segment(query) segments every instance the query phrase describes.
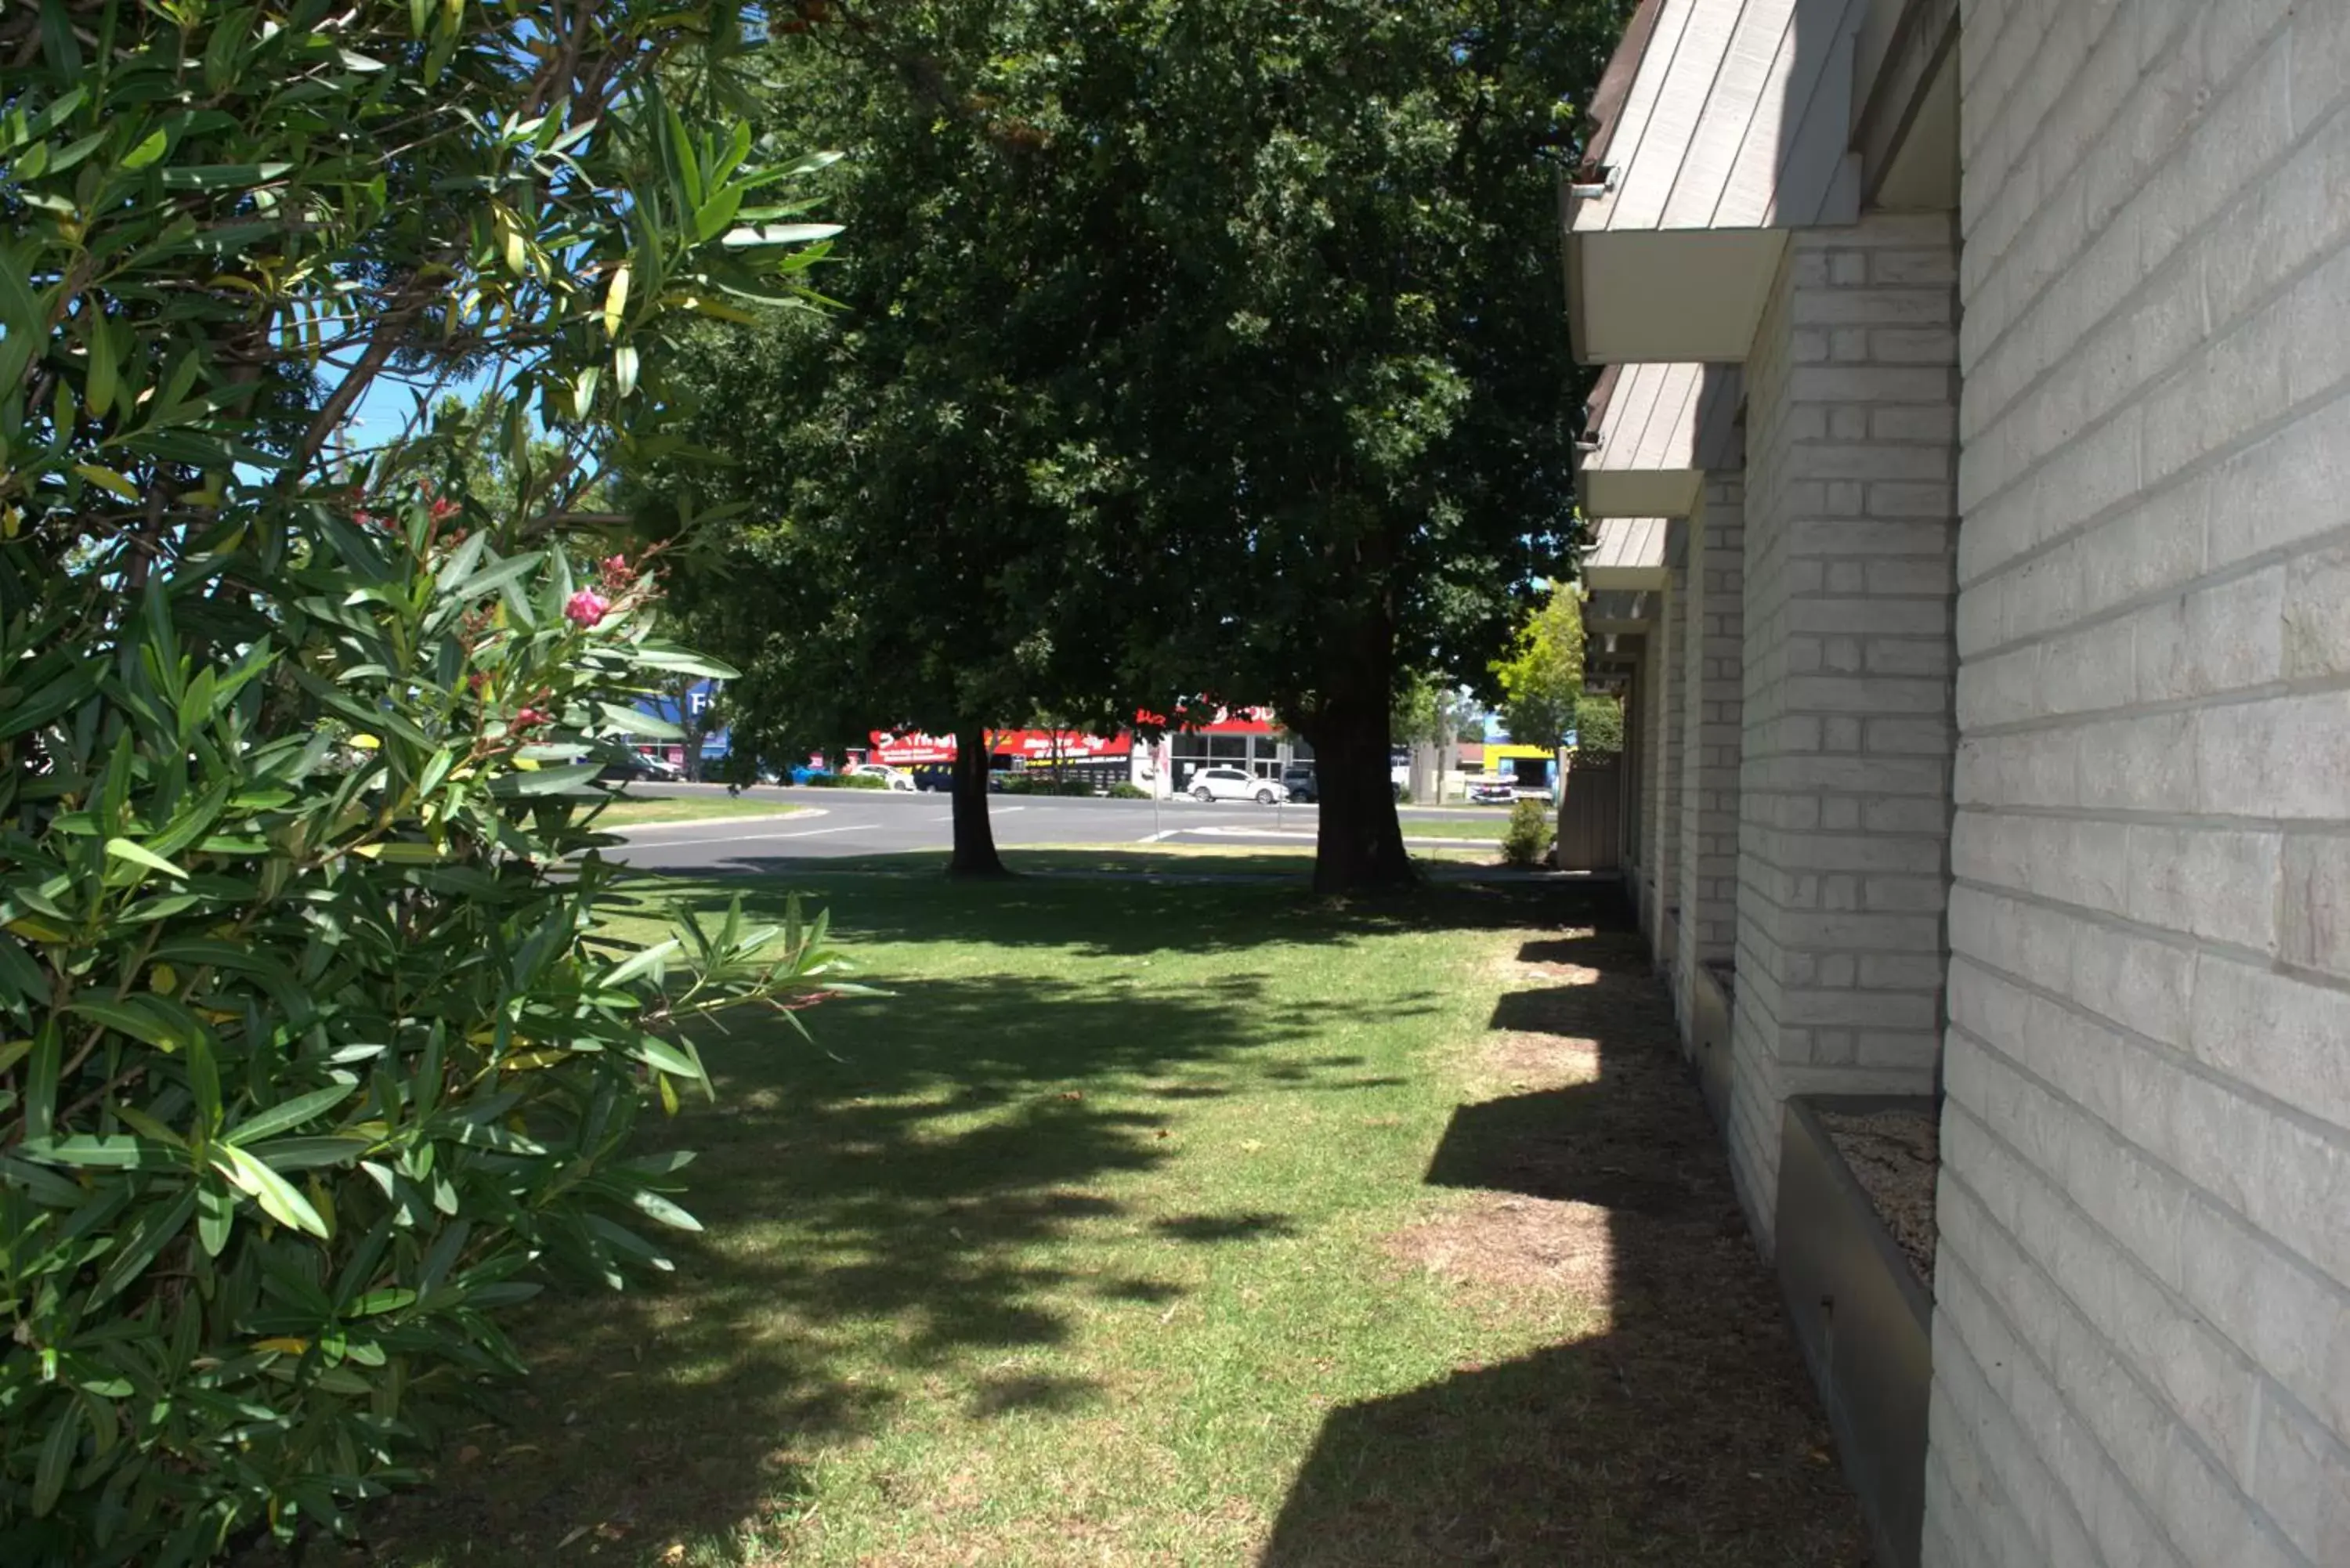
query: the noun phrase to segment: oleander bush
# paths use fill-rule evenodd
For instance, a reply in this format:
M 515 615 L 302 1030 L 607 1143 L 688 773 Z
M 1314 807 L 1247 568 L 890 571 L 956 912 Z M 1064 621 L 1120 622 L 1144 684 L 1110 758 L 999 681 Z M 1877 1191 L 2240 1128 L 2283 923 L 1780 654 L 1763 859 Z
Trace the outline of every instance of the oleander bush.
M 183 1565 L 251 1535 L 342 1528 L 353 1505 L 406 1477 L 454 1398 L 519 1365 L 501 1323 L 546 1277 L 619 1284 L 666 1264 L 658 1232 L 694 1223 L 677 1199 L 685 1156 L 643 1157 L 629 1134 L 639 1109 L 711 1089 L 693 1044 L 697 1022 L 731 1006 L 805 1007 L 837 983 L 821 921 L 769 929 L 672 910 L 672 935 L 649 944 L 612 935 L 620 874 L 597 855 L 595 772 L 631 735 L 663 732 L 635 703 L 682 676 L 728 673 L 661 639 L 657 573 L 591 509 L 598 474 L 674 448 L 660 348 L 676 320 L 792 299 L 823 235 L 774 197 L 795 165 L 759 146 L 730 81 L 754 7 L 683 0 L 602 4 L 40 0 L 0 8 L 0 1563 Z M 479 423 L 352 414 L 392 370 L 495 380 Z M 495 486 L 474 483 L 484 441 L 506 455 Z

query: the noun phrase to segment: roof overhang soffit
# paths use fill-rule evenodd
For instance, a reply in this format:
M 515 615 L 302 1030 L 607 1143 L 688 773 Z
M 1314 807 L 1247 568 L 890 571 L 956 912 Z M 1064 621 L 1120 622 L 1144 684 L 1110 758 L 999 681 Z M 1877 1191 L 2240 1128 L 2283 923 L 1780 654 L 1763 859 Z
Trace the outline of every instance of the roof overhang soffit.
M 1960 24 L 1958 0 L 1876 0 L 1859 36 L 1859 67 L 1867 90 L 1856 116 L 1852 143 L 1860 164 L 1864 199 L 1872 206 L 1899 211 L 1954 210 L 1959 201 L 1958 45 Z
M 1609 518 L 1597 523 L 1593 544 L 1581 563 L 1580 580 L 1593 595 L 1656 591 L 1667 586 L 1669 579 L 1668 550 L 1671 527 L 1663 516 L 1641 518 Z
M 1575 350 L 1585 363 L 1670 360 L 1736 361 L 1746 357 L 1789 229 L 1857 221 L 1860 170 L 1850 151 L 1856 35 L 1870 0 L 1653 0 L 1638 12 L 1593 109 L 1600 124 L 1590 158 L 1562 192 L 1568 298 Z
M 1611 366 L 1602 373 L 1587 408 L 1585 448 L 1578 473 L 1579 494 L 1586 514 L 1596 518 L 1685 516 L 1694 512 L 1706 472 L 1736 470 L 1743 464 L 1738 420 L 1743 378 L 1736 367 L 1694 364 Z

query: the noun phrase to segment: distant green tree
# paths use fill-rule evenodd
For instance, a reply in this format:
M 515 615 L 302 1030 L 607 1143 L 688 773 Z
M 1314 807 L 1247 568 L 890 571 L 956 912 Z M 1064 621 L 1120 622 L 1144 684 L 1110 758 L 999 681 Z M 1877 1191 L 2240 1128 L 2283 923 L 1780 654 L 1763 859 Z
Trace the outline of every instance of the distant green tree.
M 1624 716 L 1622 698 L 1610 694 L 1586 693 L 1577 701 L 1575 722 L 1578 750 L 1596 754 L 1620 753 L 1624 743 Z
M 1519 632 L 1510 656 L 1494 666 L 1503 694 L 1503 717 L 1513 742 L 1555 751 L 1575 727 L 1583 699 L 1585 638 L 1578 589 L 1572 583 L 1556 586 Z

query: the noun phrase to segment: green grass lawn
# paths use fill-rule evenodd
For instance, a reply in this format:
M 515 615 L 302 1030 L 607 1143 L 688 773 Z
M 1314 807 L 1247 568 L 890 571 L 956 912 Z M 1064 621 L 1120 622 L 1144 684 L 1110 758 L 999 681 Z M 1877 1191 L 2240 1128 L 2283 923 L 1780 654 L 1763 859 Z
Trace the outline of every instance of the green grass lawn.
M 1451 839 L 1475 839 L 1498 841 L 1506 831 L 1510 815 L 1507 807 L 1462 808 L 1459 815 L 1430 816 L 1406 812 L 1399 816 L 1403 834 L 1407 840 L 1417 838 Z
M 1427 1563 L 1858 1563 L 1857 1533 L 1761 1270 L 1741 1231 L 1701 1108 L 1662 1039 L 1670 1016 L 1635 946 L 1564 929 L 1589 913 L 1555 892 L 1433 888 L 1401 904 L 1346 910 L 1275 884 L 1036 878 L 979 887 L 849 869 L 797 877 L 887 996 L 836 1002 L 806 1015 L 816 1043 L 755 1023 L 710 1049 L 723 1094 L 653 1134 L 700 1151 L 690 1201 L 709 1229 L 678 1245 L 673 1280 L 631 1294 L 552 1295 L 529 1308 L 519 1335 L 536 1374 L 447 1444 L 433 1482 L 378 1516 L 369 1548 L 332 1561 L 401 1564 L 1170 1565 L 1370 1568 Z M 1518 1141 L 1565 1128 L 1583 1141 L 1528 1166 Z M 1644 1214 L 1683 1256 L 1615 1229 Z M 782 883 L 731 879 L 771 910 Z
M 1294 891 L 1310 880 L 1315 857 L 1310 846 L 1293 847 L 1239 842 L 1227 844 L 1127 843 L 1003 846 L 999 852 L 1005 866 L 1016 874 L 1035 873 L 1048 877 L 1108 877 L 1190 882 L 1241 879 L 1290 882 Z M 851 876 L 914 879 L 928 887 L 941 875 L 951 857 L 946 850 L 915 850 L 826 857 L 820 862 L 826 877 Z M 1414 851 L 1415 864 L 1497 865 L 1494 853 L 1464 847 L 1442 847 Z
M 614 828 L 651 824 L 744 817 L 792 815 L 806 811 L 806 806 L 775 800 L 717 794 L 697 794 L 689 796 L 641 797 L 625 795 L 605 808 L 598 819 L 598 827 Z

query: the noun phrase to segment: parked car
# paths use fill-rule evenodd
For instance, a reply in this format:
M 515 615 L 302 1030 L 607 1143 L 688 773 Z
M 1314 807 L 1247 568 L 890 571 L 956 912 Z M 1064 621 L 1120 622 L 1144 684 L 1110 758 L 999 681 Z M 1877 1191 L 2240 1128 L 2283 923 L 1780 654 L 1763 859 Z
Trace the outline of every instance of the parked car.
M 675 763 L 639 752 L 629 751 L 606 763 L 595 776 L 597 782 L 624 784 L 634 781 L 660 783 L 681 782 L 684 777 L 683 770 Z
M 1192 774 L 1188 793 L 1199 802 L 1253 799 L 1263 805 L 1273 805 L 1288 799 L 1288 789 L 1279 781 L 1256 776 L 1238 767 L 1208 767 Z
M 830 770 L 820 765 L 801 763 L 793 765 L 789 771 L 789 783 L 798 785 L 806 785 L 815 779 L 821 778 L 829 781 L 833 775 Z
M 1507 774 L 1470 780 L 1467 788 L 1467 799 L 1473 804 L 1509 804 L 1522 800 L 1530 800 L 1555 805 L 1555 791 L 1546 781 L 1521 781 Z
M 1318 785 L 1315 768 L 1309 764 L 1299 764 L 1287 767 L 1281 775 L 1281 782 L 1292 802 L 1314 803 L 1318 801 Z
M 915 778 L 904 769 L 876 762 L 859 762 L 844 770 L 843 777 L 876 777 L 881 779 L 889 791 L 912 792 L 917 788 Z

